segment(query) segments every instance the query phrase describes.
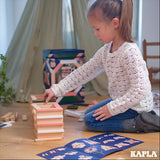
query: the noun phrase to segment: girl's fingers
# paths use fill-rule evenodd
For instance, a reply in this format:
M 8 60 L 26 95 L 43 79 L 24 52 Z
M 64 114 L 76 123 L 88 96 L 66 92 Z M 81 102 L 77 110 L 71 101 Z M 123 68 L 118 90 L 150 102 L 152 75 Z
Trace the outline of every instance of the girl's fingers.
M 99 120 L 104 118 L 105 116 L 106 115 L 102 114 L 95 119 L 98 120 Z
M 108 110 L 107 106 L 103 106 L 105 107 L 102 107 L 94 112 L 93 117 L 96 117 L 96 121 L 97 120 L 103 121 L 111 117 L 111 115 Z
M 98 110 L 94 112 L 93 117 L 99 116 L 100 115 L 104 113 L 100 110 Z
M 51 98 L 48 96 L 46 99 L 46 103 L 48 103 Z
M 101 119 L 99 120 L 102 121 L 103 121 L 107 119 L 109 117 L 104 116 L 106 117 L 104 117 Z

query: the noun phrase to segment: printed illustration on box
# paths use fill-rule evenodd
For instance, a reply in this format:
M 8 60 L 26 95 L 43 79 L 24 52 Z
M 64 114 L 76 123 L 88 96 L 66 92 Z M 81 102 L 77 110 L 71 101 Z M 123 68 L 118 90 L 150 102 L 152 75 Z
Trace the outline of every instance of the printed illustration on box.
M 58 49 L 56 50 L 44 50 L 43 53 L 43 58 L 44 62 L 43 69 L 44 85 L 46 89 L 50 88 L 52 84 L 57 84 L 60 80 L 64 78 L 73 71 L 77 68 L 81 66 L 84 62 L 84 50 L 70 49 Z M 59 97 L 56 102 L 60 104 L 80 103 L 83 102 L 84 102 L 84 86 L 79 86 L 79 87 L 72 91 L 67 95 L 66 95 L 63 97 Z

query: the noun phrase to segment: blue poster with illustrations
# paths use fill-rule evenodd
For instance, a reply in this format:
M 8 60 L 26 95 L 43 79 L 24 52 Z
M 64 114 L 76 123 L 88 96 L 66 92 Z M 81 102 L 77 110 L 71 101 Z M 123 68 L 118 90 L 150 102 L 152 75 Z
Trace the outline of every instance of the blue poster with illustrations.
M 62 147 L 55 148 L 38 154 L 38 156 L 42 157 L 46 159 L 56 159 L 54 160 L 61 159 L 85 159 L 89 160 L 96 159 L 100 159 L 111 153 L 127 149 L 128 148 L 139 144 L 144 142 L 141 141 L 126 137 L 110 133 L 107 133 L 99 135 L 92 137 L 91 137 L 88 139 L 78 139 L 71 142 Z

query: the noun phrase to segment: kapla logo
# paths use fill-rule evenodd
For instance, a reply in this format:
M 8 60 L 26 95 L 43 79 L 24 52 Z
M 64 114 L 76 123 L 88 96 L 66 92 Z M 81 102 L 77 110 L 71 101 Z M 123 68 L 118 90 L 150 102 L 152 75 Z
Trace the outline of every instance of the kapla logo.
M 129 156 L 134 157 L 157 157 L 157 151 L 131 151 L 131 155 Z

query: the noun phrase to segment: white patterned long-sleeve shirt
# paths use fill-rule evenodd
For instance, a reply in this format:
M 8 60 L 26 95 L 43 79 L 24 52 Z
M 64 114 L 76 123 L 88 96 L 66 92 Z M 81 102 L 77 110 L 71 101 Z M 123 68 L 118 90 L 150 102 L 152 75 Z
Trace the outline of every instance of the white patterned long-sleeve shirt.
M 54 84 L 51 88 L 56 96 L 62 96 L 66 93 L 86 83 L 91 80 L 104 71 L 106 72 L 108 79 L 108 89 L 110 97 L 114 100 L 107 104 L 109 110 L 112 115 L 116 115 L 124 112 L 130 108 L 139 112 L 146 111 L 148 112 L 152 110 L 153 106 L 153 99 L 151 89 L 151 85 L 148 77 L 148 73 L 147 69 L 146 64 L 136 43 L 132 43 L 124 42 L 117 50 L 112 53 L 110 51 L 111 43 L 105 45 L 97 51 L 95 55 L 87 62 L 58 83 L 59 84 Z

